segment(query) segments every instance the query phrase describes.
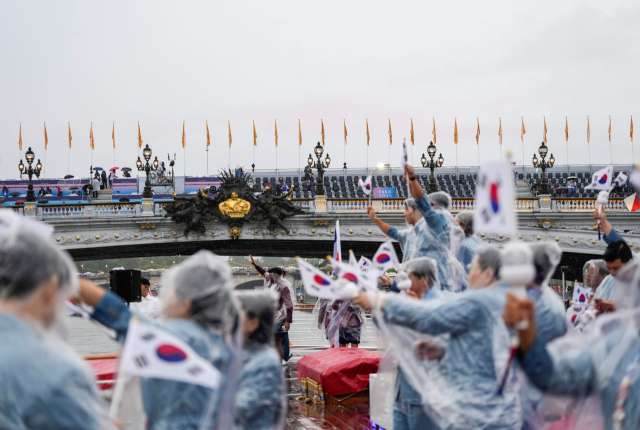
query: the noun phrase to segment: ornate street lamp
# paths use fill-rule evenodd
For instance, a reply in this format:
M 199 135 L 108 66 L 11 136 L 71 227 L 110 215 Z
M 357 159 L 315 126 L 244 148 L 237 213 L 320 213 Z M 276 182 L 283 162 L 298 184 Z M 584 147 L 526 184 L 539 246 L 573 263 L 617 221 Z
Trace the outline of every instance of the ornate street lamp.
M 542 173 L 540 185 L 539 194 L 545 195 L 550 193 L 547 177 L 545 173 L 547 168 L 552 168 L 555 162 L 555 159 L 552 153 L 548 162 L 545 159 L 548 152 L 548 148 L 543 141 L 541 145 L 538 150 L 541 160 L 538 160 L 535 152 L 532 159 L 532 163 L 535 168 L 541 167 Z
M 445 161 L 441 153 L 435 161 L 434 159 L 436 152 L 436 147 L 431 141 L 427 149 L 427 153 L 431 160 L 427 161 L 424 152 L 421 158 L 421 162 L 423 167 L 428 167 L 431 171 L 429 182 L 428 193 L 436 192 L 438 190 L 435 179 L 434 173 L 434 169 L 442 166 Z
M 317 160 L 314 165 L 314 161 L 310 153 L 308 160 L 309 166 L 318 170 L 318 173 L 316 183 L 316 195 L 324 195 L 325 193 L 323 182 L 323 177 L 325 169 L 330 167 L 331 159 L 328 153 L 327 153 L 323 163 L 321 158 L 324 150 L 319 141 L 314 149 L 314 153 L 317 158 Z
M 25 154 L 25 158 L 27 162 L 28 166 L 26 167 L 21 159 L 18 167 L 21 175 L 24 173 L 28 175 L 29 179 L 28 187 L 25 202 L 35 202 L 36 200 L 32 180 L 33 175 L 39 177 L 42 167 L 40 160 L 39 159 L 34 169 L 32 168 L 32 164 L 36 156 L 29 146 L 28 150 Z
M 142 198 L 149 199 L 153 199 L 153 193 L 150 182 L 150 172 L 157 170 L 158 164 L 157 156 L 154 161 L 150 165 L 149 161 L 152 155 L 152 151 L 147 144 L 143 151 L 143 156 L 145 161 L 144 165 L 139 156 L 136 162 L 136 166 L 139 171 L 144 171 L 146 174 L 145 186 L 143 192 Z

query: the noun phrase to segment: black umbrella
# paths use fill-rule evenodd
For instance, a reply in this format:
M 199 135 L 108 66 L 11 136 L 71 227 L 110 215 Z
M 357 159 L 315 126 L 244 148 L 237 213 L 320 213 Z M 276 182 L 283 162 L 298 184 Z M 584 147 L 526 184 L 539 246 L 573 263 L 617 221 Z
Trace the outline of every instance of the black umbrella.
M 66 179 L 70 179 L 75 177 L 72 175 L 67 175 L 63 178 Z
M 41 204 L 47 204 L 50 202 L 47 200 L 38 200 L 38 203 Z
M 75 187 L 70 187 L 69 190 L 77 190 L 80 188 L 77 186 L 73 186 Z
M 87 190 L 93 190 L 93 186 L 90 184 L 84 184 L 86 185 L 82 186 L 82 190 L 86 193 L 90 192 Z
M 120 198 L 119 201 L 122 202 L 128 202 L 130 201 L 129 198 L 123 197 L 124 198 Z
M 21 194 L 18 192 L 13 192 L 9 194 L 13 197 L 17 197 Z
M 126 171 L 130 171 L 133 169 L 126 167 L 124 167 L 119 170 Z

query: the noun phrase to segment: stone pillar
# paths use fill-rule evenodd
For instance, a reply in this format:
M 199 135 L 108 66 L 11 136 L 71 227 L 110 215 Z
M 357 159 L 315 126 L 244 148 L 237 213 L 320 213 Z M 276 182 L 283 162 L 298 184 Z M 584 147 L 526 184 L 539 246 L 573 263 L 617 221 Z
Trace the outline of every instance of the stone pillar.
M 25 202 L 24 207 L 24 216 L 30 217 L 34 217 L 35 218 L 37 214 L 37 207 L 35 202 Z
M 141 201 L 141 205 L 140 216 L 144 217 L 149 216 L 154 216 L 154 202 L 153 198 L 142 198 Z
M 324 195 L 318 195 L 316 194 L 314 199 L 315 213 L 326 213 L 327 211 L 327 203 L 326 196 Z
M 549 212 L 553 211 L 551 206 L 552 202 L 551 195 L 547 194 L 543 195 L 538 195 L 539 207 L 540 212 Z

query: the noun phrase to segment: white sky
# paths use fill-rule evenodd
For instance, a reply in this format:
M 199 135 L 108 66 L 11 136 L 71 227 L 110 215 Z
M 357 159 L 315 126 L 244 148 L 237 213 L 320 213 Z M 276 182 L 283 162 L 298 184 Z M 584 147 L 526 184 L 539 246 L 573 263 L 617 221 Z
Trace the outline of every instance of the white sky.
M 206 173 L 205 120 L 209 121 L 211 140 L 208 172 L 213 173 L 228 163 L 227 119 L 231 121 L 233 140 L 230 164 L 249 166 L 252 161 L 252 122 L 254 118 L 259 140 L 255 152 L 256 168 L 275 168 L 274 119 L 278 120 L 279 143 L 278 166 L 294 168 L 298 166 L 297 119 L 301 119 L 303 139 L 301 163 L 320 137 L 320 118 L 324 119 L 327 147 L 336 167 L 343 165 L 343 117 L 349 133 L 346 155 L 350 168 L 366 165 L 365 117 L 369 119 L 371 138 L 370 165 L 388 161 L 388 117 L 393 128 L 392 164 L 399 165 L 401 139 L 408 136 L 412 117 L 416 135 L 415 165 L 431 139 L 432 117 L 436 117 L 438 151 L 445 157 L 445 165 L 455 165 L 454 117 L 459 121 L 458 165 L 477 165 L 476 116 L 481 125 L 481 163 L 499 158 L 498 117 L 503 118 L 504 150 L 513 148 L 515 160 L 521 163 L 520 116 L 525 120 L 525 159 L 528 164 L 542 137 L 542 120 L 546 116 L 550 150 L 560 165 L 568 158 L 564 137 L 565 115 L 569 121 L 569 162 L 587 164 L 586 115 L 591 118 L 591 162 L 609 163 L 608 122 L 612 117 L 613 163 L 630 163 L 629 115 L 638 114 L 640 53 L 640 1 L 553 1 L 455 1 L 324 1 L 261 2 L 61 1 L 0 2 L 0 179 L 17 178 L 19 125 L 22 121 L 23 153 L 30 145 L 44 163 L 43 121 L 47 123 L 49 146 L 45 159 L 48 178 L 67 174 L 67 122 L 74 136 L 70 157 L 71 174 L 87 176 L 90 162 L 89 129 L 92 120 L 95 138 L 94 165 L 112 167 L 111 121 L 116 125 L 115 165 L 133 167 L 137 156 L 137 120 L 141 127 L 143 140 L 165 161 L 167 152 L 178 152 L 177 173 L 182 174 L 184 160 L 181 147 L 182 121 L 186 120 L 188 174 L 202 175 Z

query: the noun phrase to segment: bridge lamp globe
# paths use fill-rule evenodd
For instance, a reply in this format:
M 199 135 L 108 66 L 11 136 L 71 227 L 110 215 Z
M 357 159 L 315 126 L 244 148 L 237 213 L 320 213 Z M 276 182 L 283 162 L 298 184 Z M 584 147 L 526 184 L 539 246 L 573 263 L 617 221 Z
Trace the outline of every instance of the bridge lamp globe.
M 538 163 L 538 159 L 535 153 L 534 153 L 532 161 L 534 167 L 537 167 Z
M 544 158 L 545 158 L 548 152 L 548 148 L 546 146 L 544 142 L 542 142 L 541 146 L 540 146 L 538 151 L 541 157 Z
M 18 167 L 21 174 L 24 170 L 24 165 L 22 159 L 21 159 Z
M 157 157 L 158 156 L 156 156 L 153 162 L 154 169 L 155 167 L 157 170 L 159 163 Z
M 328 168 L 330 164 L 331 160 L 331 159 L 328 153 L 327 154 L 325 158 L 325 163 L 327 167 Z
M 39 158 L 38 161 L 36 165 L 36 173 L 38 176 L 42 168 L 42 165 Z
M 427 160 L 424 153 L 423 153 L 421 158 L 420 161 L 423 167 L 425 167 L 427 162 Z
M 315 156 L 316 155 L 319 159 L 323 154 L 324 150 L 319 141 L 314 149 Z
M 550 156 L 549 163 L 550 167 L 554 167 L 553 166 L 555 162 L 555 159 L 552 153 L 551 154 L 551 158 Z
M 139 156 L 137 162 L 136 160 L 136 165 L 139 171 L 140 169 L 141 171 L 142 163 L 140 157 Z
M 143 151 L 143 155 L 146 161 L 148 162 L 150 159 L 152 155 L 152 151 L 147 144 Z
M 436 151 L 436 147 L 433 143 L 431 141 L 427 149 L 427 152 L 430 158 L 433 158 L 435 155 Z
M 310 153 L 307 161 L 309 166 L 312 166 L 313 164 L 313 159 L 311 155 Z
M 35 156 L 34 152 L 32 151 L 30 147 L 29 148 L 25 155 L 27 163 L 30 165 L 33 163 Z
M 440 154 L 438 160 L 438 166 L 440 167 L 442 166 L 444 162 L 444 158 L 443 158 L 442 154 Z

